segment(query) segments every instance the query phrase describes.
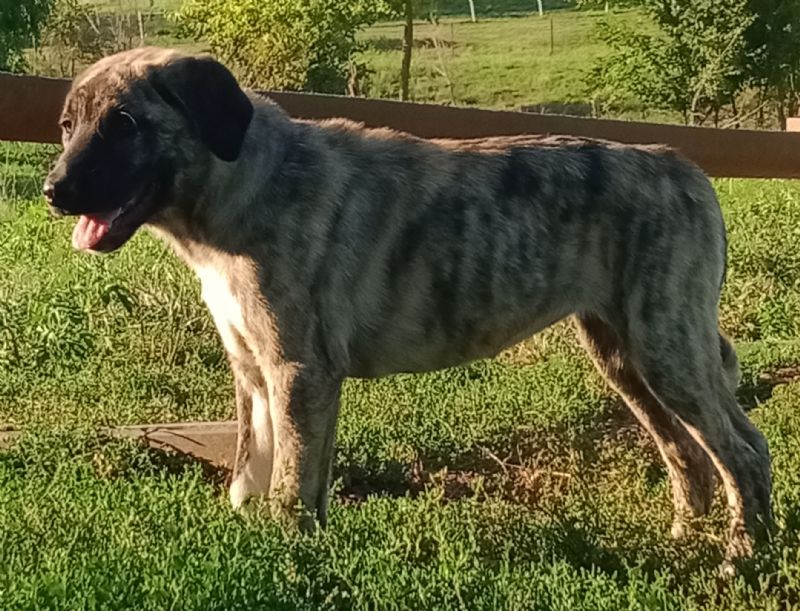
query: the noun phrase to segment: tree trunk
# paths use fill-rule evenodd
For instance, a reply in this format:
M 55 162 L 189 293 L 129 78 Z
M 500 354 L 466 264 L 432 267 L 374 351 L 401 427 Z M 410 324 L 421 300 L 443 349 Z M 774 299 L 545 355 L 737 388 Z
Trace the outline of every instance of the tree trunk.
M 473 23 L 477 21 L 474 0 L 468 0 L 469 4 L 470 12 L 471 16 L 471 20 Z
M 785 103 L 785 98 L 782 91 L 778 94 L 777 105 L 777 111 L 780 129 L 784 131 L 786 130 L 787 118 Z
M 413 0 L 405 0 L 405 21 L 403 45 L 402 50 L 403 52 L 401 74 L 401 99 L 406 102 L 409 98 L 410 71 L 413 45 Z
M 741 128 L 742 124 L 741 117 L 739 111 L 735 92 L 730 95 L 730 103 L 733 117 L 733 121 L 732 126 L 736 129 Z
M 539 16 L 544 16 L 543 4 L 542 0 L 537 0 Z

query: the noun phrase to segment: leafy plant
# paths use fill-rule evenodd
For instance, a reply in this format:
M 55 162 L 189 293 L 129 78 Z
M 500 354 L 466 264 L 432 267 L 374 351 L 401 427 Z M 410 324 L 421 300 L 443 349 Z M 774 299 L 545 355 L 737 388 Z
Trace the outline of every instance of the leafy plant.
M 392 12 L 387 3 L 364 0 L 344 3 L 333 0 L 278 0 L 267 2 L 260 0 L 187 0 L 173 17 L 183 35 L 206 40 L 214 53 L 231 66 L 244 85 L 252 87 L 343 93 L 354 66 L 353 56 L 359 46 L 355 35 L 361 28 Z M 364 68 L 355 65 L 357 71 Z
M 52 6 L 48 19 L 42 28 L 39 43 L 29 57 L 30 67 L 38 74 L 63 77 L 74 77 L 79 70 L 104 56 L 130 48 L 141 42 L 143 31 L 137 27 L 137 14 L 141 19 L 141 13 L 132 12 L 120 3 L 115 11 L 101 12 L 94 5 L 78 0 L 51 0 Z
M 38 40 L 41 29 L 49 14 L 53 0 L 0 0 L 0 70 L 13 71 L 21 71 L 26 67 L 23 51 Z
M 748 4 L 754 15 L 753 21 L 744 33 L 744 37 L 747 48 L 744 64 L 749 84 L 759 89 L 763 99 L 771 103 L 781 126 L 785 125 L 786 117 L 797 115 L 800 108 L 800 19 L 800 2 L 780 0 L 749 0 Z
M 741 67 L 741 59 L 745 51 L 744 32 L 754 19 L 745 4 L 738 0 L 646 0 L 644 4 L 646 11 L 658 27 L 657 33 L 640 32 L 628 26 L 619 26 L 608 20 L 599 27 L 599 38 L 613 50 L 611 56 L 594 66 L 588 77 L 589 89 L 596 92 L 594 100 L 613 110 L 625 98 L 634 97 L 651 107 L 680 112 L 686 124 L 701 124 L 710 119 L 717 125 L 723 107 L 732 103 L 745 80 Z

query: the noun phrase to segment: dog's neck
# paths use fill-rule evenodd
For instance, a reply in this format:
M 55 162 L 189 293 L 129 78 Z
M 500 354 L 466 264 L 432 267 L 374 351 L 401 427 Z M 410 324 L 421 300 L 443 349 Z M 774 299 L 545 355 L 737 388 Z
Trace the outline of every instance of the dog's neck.
M 169 206 L 149 224 L 150 229 L 159 237 L 168 242 L 183 259 L 193 267 L 225 255 L 241 256 L 248 254 L 236 251 L 241 244 L 240 233 L 252 229 L 253 219 L 240 217 L 239 211 L 251 212 L 253 207 L 241 203 L 253 201 L 264 201 L 263 192 L 268 186 L 270 178 L 277 171 L 285 156 L 285 152 L 296 126 L 280 108 L 270 101 L 254 95 L 255 112 L 238 159 L 233 162 L 225 162 L 209 154 L 194 176 L 185 179 L 195 185 L 189 190 L 194 196 Z M 268 213 L 266 201 L 264 213 Z

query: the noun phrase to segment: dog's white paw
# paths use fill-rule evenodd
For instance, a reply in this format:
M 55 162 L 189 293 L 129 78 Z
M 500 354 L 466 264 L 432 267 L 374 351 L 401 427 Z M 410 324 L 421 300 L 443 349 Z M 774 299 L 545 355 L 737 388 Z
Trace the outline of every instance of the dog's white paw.
M 232 508 L 236 511 L 244 511 L 248 500 L 252 498 L 260 496 L 264 492 L 258 491 L 251 480 L 245 476 L 240 476 L 232 482 L 229 491 L 229 498 Z

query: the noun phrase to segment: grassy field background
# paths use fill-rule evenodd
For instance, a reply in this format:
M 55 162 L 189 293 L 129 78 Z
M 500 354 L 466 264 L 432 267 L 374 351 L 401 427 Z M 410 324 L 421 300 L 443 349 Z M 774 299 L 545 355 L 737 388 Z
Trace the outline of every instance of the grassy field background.
M 630 25 L 640 31 L 654 28 L 652 22 L 639 11 L 629 10 L 612 12 L 567 10 L 568 2 L 557 0 L 544 3 L 547 10 L 544 18 L 530 11 L 537 3 L 529 0 L 496 0 L 492 2 L 476 2 L 478 22 L 472 24 L 467 13 L 467 0 L 439 0 L 436 23 L 420 19 L 416 21 L 410 88 L 411 100 L 452 105 L 475 105 L 488 108 L 509 109 L 532 106 L 542 112 L 589 116 L 593 113 L 593 92 L 585 84 L 585 76 L 594 61 L 600 61 L 609 52 L 604 44 L 595 41 L 594 33 L 599 23 L 605 20 Z M 365 49 L 356 56 L 370 72 L 361 85 L 363 96 L 398 99 L 400 90 L 402 23 L 378 23 L 360 34 Z M 180 8 L 177 0 L 87 0 L 86 4 L 107 15 L 143 12 L 147 43 L 187 49 L 192 52 L 207 50 L 204 42 L 177 38 L 175 25 L 163 16 Z M 629 100 L 616 116 L 620 118 L 678 121 L 677 114 L 645 108 L 635 100 Z M 551 51 L 551 21 L 554 43 Z
M 0 454 L 0 609 L 582 609 L 791 609 L 800 607 L 800 271 L 800 187 L 791 181 L 715 181 L 730 231 L 730 269 L 722 303 L 722 325 L 735 339 L 745 371 L 739 398 L 769 439 L 773 459 L 777 532 L 730 583 L 716 578 L 726 523 L 722 494 L 695 537 L 681 542 L 670 541 L 671 504 L 665 470 L 653 446 L 597 376 L 565 323 L 488 361 L 433 374 L 347 382 L 343 399 L 330 530 L 310 537 L 287 532 L 262 515 L 240 516 L 228 509 L 224 473 L 125 442 L 98 439 L 96 425 L 232 418 L 232 381 L 211 320 L 200 301 L 198 283 L 162 245 L 143 233 L 117 255 L 95 258 L 70 251 L 71 221 L 50 219 L 37 193 L 55 148 L 7 143 L 0 145 L 0 421 L 27 431 L 17 446 Z M 540 103 L 582 103 L 579 73 L 604 50 L 591 43 L 591 27 L 600 14 L 553 13 L 555 30 L 573 37 L 549 57 L 549 25 L 536 16 L 515 14 L 525 3 L 507 0 L 474 26 L 456 15 L 450 24 L 420 27 L 414 89 L 417 99 L 501 107 Z M 391 92 L 399 59 L 396 24 L 372 27 L 365 35 L 375 89 Z M 439 50 L 425 39 L 449 40 L 456 43 Z M 440 63 L 454 86 L 443 84 Z M 634 12 L 611 17 L 638 20 Z

